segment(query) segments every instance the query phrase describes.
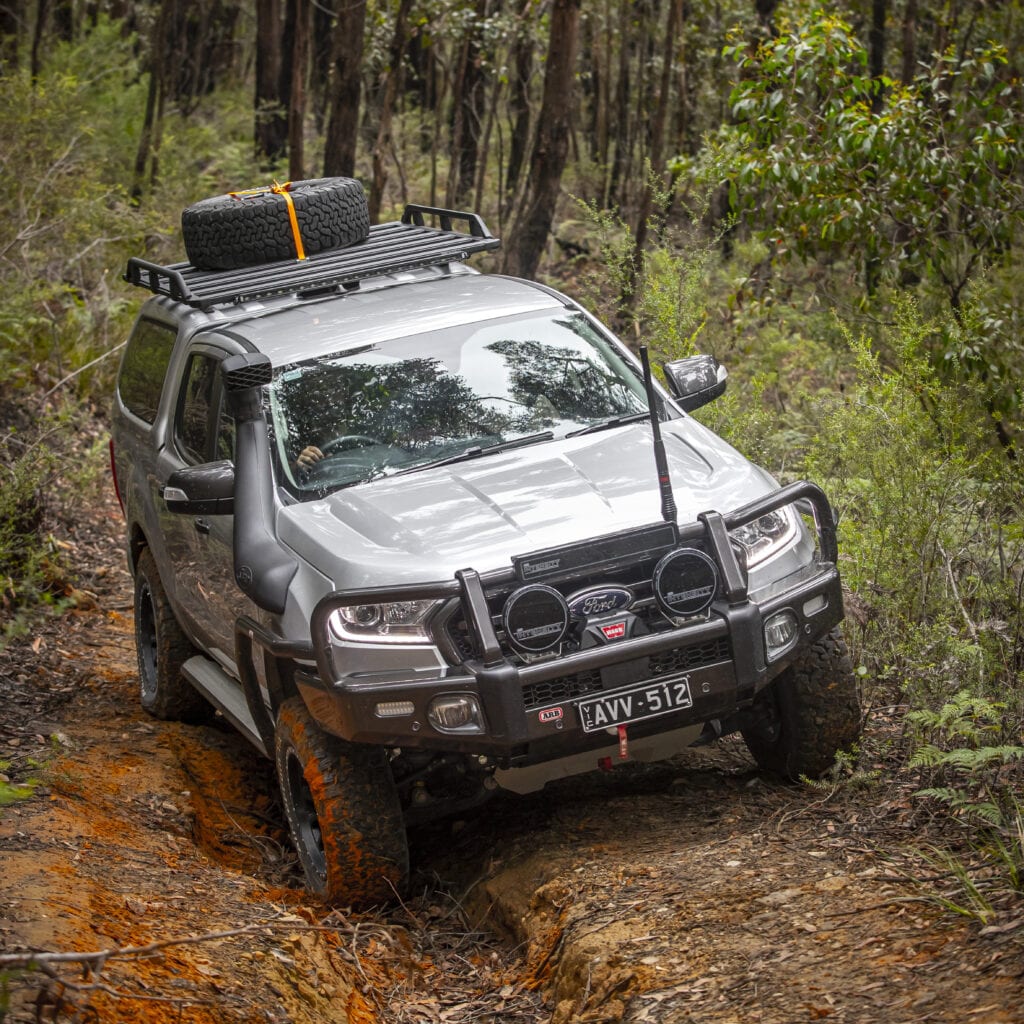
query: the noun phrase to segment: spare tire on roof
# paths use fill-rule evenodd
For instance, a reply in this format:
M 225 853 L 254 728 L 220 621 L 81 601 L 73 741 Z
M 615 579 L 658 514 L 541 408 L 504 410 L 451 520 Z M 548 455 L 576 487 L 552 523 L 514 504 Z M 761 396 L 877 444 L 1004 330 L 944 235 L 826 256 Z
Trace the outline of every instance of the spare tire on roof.
M 276 261 L 299 258 L 361 241 L 369 232 L 368 206 L 362 184 L 351 178 L 334 177 L 291 182 L 212 197 L 193 204 L 182 213 L 182 230 L 187 257 L 195 267 L 211 270 L 228 270 Z

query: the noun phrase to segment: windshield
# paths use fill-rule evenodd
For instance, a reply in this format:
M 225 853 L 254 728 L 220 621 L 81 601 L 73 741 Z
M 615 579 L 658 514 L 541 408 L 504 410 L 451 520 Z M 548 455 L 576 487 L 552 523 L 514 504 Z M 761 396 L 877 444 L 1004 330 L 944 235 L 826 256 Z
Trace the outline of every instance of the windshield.
M 562 310 L 543 314 L 531 313 L 400 338 L 283 367 L 270 385 L 269 420 L 285 485 L 300 499 L 318 497 L 338 488 L 436 463 L 486 455 L 517 444 L 537 443 L 647 410 L 643 384 L 630 363 L 581 314 Z

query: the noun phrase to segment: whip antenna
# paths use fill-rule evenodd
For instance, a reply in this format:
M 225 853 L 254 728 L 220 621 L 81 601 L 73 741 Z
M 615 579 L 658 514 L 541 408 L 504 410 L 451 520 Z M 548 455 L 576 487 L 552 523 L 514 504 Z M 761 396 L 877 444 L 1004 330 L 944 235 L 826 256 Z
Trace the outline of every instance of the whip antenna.
M 672 491 L 664 445 L 662 438 L 652 375 L 647 346 L 640 346 L 639 350 L 643 371 L 643 376 L 653 437 L 655 460 L 661 499 L 662 518 L 673 525 L 676 521 L 676 507 Z

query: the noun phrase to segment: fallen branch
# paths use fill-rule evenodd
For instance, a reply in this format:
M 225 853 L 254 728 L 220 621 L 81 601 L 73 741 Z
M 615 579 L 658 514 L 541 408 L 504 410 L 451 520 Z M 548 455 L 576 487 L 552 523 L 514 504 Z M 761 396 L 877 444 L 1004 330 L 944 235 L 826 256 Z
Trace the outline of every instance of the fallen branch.
M 275 923 L 276 918 L 269 921 L 257 923 L 230 930 L 158 940 L 143 946 L 116 947 L 111 949 L 87 952 L 28 952 L 8 954 L 0 954 L 0 968 L 28 969 L 63 963 L 81 963 L 94 968 L 96 964 L 101 968 L 109 960 L 122 959 L 145 955 L 172 946 L 196 944 L 247 934 L 262 930 Z

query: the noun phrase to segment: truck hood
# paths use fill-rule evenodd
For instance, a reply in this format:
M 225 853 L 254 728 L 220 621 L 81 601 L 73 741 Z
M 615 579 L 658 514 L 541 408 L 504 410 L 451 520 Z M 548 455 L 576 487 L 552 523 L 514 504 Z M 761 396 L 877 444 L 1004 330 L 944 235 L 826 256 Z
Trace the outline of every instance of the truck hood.
M 326 498 L 282 508 L 277 519 L 279 539 L 341 589 L 452 579 L 458 569 L 472 568 L 482 573 L 509 565 L 512 556 L 660 522 L 660 502 L 650 425 L 643 423 L 555 441 L 347 488 Z M 706 510 L 727 512 L 775 488 L 770 476 L 689 417 L 664 423 L 662 429 L 679 522 L 684 525 Z

